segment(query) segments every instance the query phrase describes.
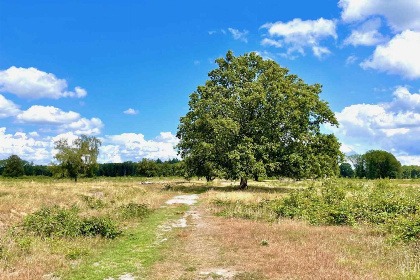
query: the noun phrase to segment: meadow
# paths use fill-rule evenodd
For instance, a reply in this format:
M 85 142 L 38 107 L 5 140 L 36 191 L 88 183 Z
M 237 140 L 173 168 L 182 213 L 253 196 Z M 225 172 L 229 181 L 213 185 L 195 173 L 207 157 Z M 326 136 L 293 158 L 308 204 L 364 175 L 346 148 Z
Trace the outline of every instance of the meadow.
M 244 279 L 420 279 L 420 179 L 370 180 L 347 179 L 309 180 L 280 180 L 250 181 L 248 190 L 237 189 L 238 182 L 217 179 L 208 183 L 204 180 L 175 178 L 150 178 L 128 177 L 82 179 L 76 183 L 70 180 L 41 177 L 26 177 L 19 179 L 0 179 L 0 279 Z M 187 198 L 197 194 L 198 203 L 165 203 L 175 197 Z

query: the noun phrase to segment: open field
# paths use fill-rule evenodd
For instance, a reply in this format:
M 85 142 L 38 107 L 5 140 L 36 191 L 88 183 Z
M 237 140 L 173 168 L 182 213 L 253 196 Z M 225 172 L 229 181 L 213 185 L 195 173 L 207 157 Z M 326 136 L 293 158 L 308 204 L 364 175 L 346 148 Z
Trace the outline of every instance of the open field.
M 237 182 L 216 180 L 210 183 L 200 180 L 186 181 L 180 178 L 107 178 L 85 179 L 77 183 L 71 181 L 28 177 L 24 179 L 0 180 L 0 279 L 245 279 L 420 279 L 420 247 L 418 232 L 419 224 L 420 180 L 366 181 L 362 180 L 304 181 L 275 181 L 251 182 L 248 190 L 236 190 Z M 185 196 L 171 204 L 165 202 L 181 195 Z

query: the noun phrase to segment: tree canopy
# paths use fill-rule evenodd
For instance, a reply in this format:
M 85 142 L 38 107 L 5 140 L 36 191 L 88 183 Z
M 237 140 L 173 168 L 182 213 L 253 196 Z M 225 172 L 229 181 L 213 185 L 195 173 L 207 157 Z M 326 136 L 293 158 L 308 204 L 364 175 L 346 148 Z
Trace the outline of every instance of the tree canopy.
M 394 155 L 388 152 L 379 150 L 371 150 L 364 154 L 365 165 L 366 173 L 366 177 L 370 179 L 383 178 L 399 178 L 401 173 L 401 163 L 396 159 Z
M 83 135 L 78 138 L 70 145 L 66 139 L 61 139 L 55 142 L 55 149 L 58 151 L 54 158 L 60 163 L 52 168 L 55 173 L 72 178 L 76 181 L 79 176 L 82 175 L 86 177 L 93 177 L 98 166 L 97 162 L 97 158 L 99 154 L 99 148 L 101 144 L 101 141 L 95 137 Z
M 2 175 L 5 177 L 20 177 L 24 175 L 24 169 L 23 162 L 18 155 L 11 155 L 6 161 L 3 171 Z
M 340 166 L 340 177 L 349 178 L 353 178 L 355 173 L 350 163 L 342 163 Z
M 309 85 L 272 60 L 265 60 L 255 53 L 245 54 L 236 58 L 230 50 L 225 57 L 216 60 L 218 67 L 208 74 L 209 80 L 190 95 L 189 112 L 180 119 L 177 136 L 180 140 L 177 147 L 186 165 L 187 173 L 211 178 L 216 176 L 231 179 L 241 178 L 241 187 L 247 187 L 247 179 L 268 176 L 285 176 L 295 178 L 313 178 L 339 174 L 338 164 L 341 160 L 342 154 L 339 150 L 340 145 L 334 135 L 320 133 L 321 124 L 339 125 L 327 102 L 320 100 L 319 96 L 322 86 L 318 84 Z

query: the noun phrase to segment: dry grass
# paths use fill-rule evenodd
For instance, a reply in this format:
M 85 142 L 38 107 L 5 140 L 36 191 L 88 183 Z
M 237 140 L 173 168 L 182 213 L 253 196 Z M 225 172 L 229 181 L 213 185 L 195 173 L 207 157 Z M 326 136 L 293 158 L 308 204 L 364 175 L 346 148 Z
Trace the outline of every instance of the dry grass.
M 285 220 L 271 223 L 232 218 L 214 217 L 212 210 L 215 206 L 211 202 L 215 200 L 229 202 L 240 201 L 248 204 L 285 197 L 293 189 L 306 187 L 311 184 L 319 184 L 315 181 L 284 181 L 250 182 L 251 188 L 245 191 L 240 191 L 234 188 L 236 182 L 224 181 L 216 181 L 208 184 L 203 181 L 192 181 L 188 182 L 178 179 L 147 179 L 148 184 L 140 184 L 145 179 L 120 178 L 112 179 L 83 180 L 76 184 L 70 181 L 60 180 L 0 180 L 0 246 L 2 258 L 0 258 L 0 279 L 49 279 L 44 276 L 58 270 L 67 269 L 78 264 L 79 259 L 72 260 L 65 256 L 76 252 L 87 253 L 112 241 L 97 237 L 90 237 L 50 239 L 10 232 L 11 227 L 21 223 L 24 216 L 37 210 L 43 205 L 58 205 L 66 207 L 77 205 L 81 210 L 80 215 L 101 215 L 113 212 L 119 206 L 130 202 L 145 203 L 156 209 L 172 196 L 184 193 L 200 193 L 201 203 L 196 208 L 202 218 L 198 220 L 189 219 L 187 223 L 195 225 L 178 231 L 168 243 L 164 258 L 155 264 L 152 273 L 147 279 L 205 279 L 200 276 L 200 272 L 223 268 L 238 273 L 237 280 L 244 279 L 420 279 L 419 248 L 401 245 L 389 245 L 383 237 L 376 235 L 367 229 L 357 229 L 346 227 L 311 226 L 304 222 Z M 105 206 L 91 209 L 83 199 L 82 195 L 101 200 Z M 134 227 L 134 222 L 121 220 L 119 224 L 123 227 Z M 397 184 L 418 185 L 418 182 L 401 181 Z M 168 183 L 172 188 L 164 190 Z M 268 245 L 262 245 L 263 240 L 267 241 Z
M 70 260 L 69 256 L 80 253 L 81 255 L 86 254 L 92 249 L 102 246 L 111 241 L 98 237 L 58 238 L 43 238 L 24 234 L 11 230 L 15 226 L 21 224 L 25 215 L 34 212 L 44 206 L 59 205 L 63 207 L 68 207 L 75 205 L 81 209 L 80 215 L 85 216 L 113 213 L 118 206 L 131 202 L 148 204 L 152 208 L 159 208 L 165 201 L 174 196 L 175 192 L 162 191 L 164 187 L 164 182 L 151 181 L 151 183 L 143 184 L 141 179 L 109 179 L 83 180 L 77 183 L 71 181 L 47 179 L 39 180 L 0 180 L 0 279 L 38 279 L 57 270 L 65 269 L 77 264 L 78 260 Z M 90 208 L 82 196 L 90 196 L 103 202 L 103 207 Z M 133 223 L 129 221 L 119 221 L 121 227 L 131 227 Z

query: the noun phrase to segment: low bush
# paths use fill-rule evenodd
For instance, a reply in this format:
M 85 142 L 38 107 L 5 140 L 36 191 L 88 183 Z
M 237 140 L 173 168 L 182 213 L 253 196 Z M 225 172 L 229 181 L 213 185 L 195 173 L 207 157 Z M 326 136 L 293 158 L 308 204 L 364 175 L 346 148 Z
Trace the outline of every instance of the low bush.
M 91 236 L 100 235 L 105 238 L 113 239 L 122 233 L 118 228 L 117 224 L 108 217 L 89 217 L 83 219 L 81 224 L 80 231 L 81 235 L 87 236 Z
M 94 217 L 82 218 L 78 215 L 79 209 L 75 207 L 69 209 L 61 208 L 57 205 L 52 207 L 43 207 L 38 211 L 29 215 L 24 218 L 23 225 L 24 230 L 34 233 L 35 235 L 49 237 L 53 236 L 60 237 L 64 236 L 68 237 L 100 235 L 106 238 L 114 238 L 121 233 L 118 228 L 115 222 L 114 222 L 108 217 Z
M 149 214 L 150 214 L 151 210 L 149 208 L 147 204 L 140 204 L 131 202 L 131 203 L 124 205 L 123 205 L 119 207 L 119 211 L 121 215 L 124 219 L 141 218 L 143 218 Z
M 272 220 L 274 212 L 274 219 L 284 218 L 295 218 L 305 220 L 314 225 L 346 225 L 350 226 L 363 225 L 368 225 L 382 232 L 391 234 L 391 241 L 413 241 L 420 240 L 420 189 L 406 187 L 402 188 L 394 186 L 387 180 L 380 180 L 372 184 L 364 182 L 360 183 L 330 180 L 324 182 L 319 186 L 311 186 L 305 189 L 292 191 L 289 196 L 283 199 L 273 200 L 256 203 L 246 204 L 240 201 L 222 201 L 216 200 L 212 202 L 220 208 L 216 215 L 254 219 Z
M 56 205 L 52 207 L 43 207 L 39 210 L 34 213 L 27 215 L 24 219 L 23 223 L 23 227 L 26 231 L 31 232 L 37 235 L 50 237 L 51 236 L 64 236 L 75 237 L 80 235 L 81 221 L 80 217 L 78 215 L 79 209 L 76 207 L 72 207 L 69 209 L 62 208 Z

